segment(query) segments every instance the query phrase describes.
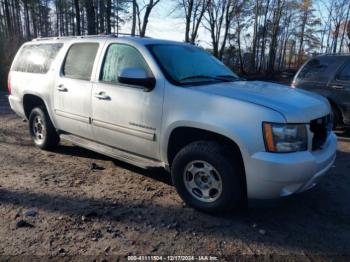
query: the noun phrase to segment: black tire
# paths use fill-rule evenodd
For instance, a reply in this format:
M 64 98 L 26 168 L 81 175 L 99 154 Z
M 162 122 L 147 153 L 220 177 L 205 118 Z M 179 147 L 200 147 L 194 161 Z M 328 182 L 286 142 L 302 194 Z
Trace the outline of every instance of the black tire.
M 35 145 L 40 148 L 44 150 L 51 150 L 56 148 L 60 140 L 55 128 L 52 123 L 50 118 L 45 108 L 41 106 L 33 109 L 30 114 L 29 119 L 29 129 L 31 137 Z M 42 131 L 38 132 L 39 128 Z
M 186 204 L 199 210 L 210 213 L 220 213 L 228 211 L 238 207 L 243 203 L 244 197 L 244 187 L 245 183 L 243 183 L 244 171 L 242 160 L 237 154 L 234 154 L 225 147 L 215 142 L 207 141 L 199 141 L 190 144 L 183 148 L 175 157 L 172 164 L 171 173 L 173 183 L 176 188 L 178 193 Z M 199 200 L 195 195 L 194 188 L 190 194 L 190 190 L 186 188 L 185 181 L 187 176 L 187 167 L 198 160 L 204 161 L 216 169 L 222 181 L 222 188 L 221 193 L 217 199 L 212 202 L 207 202 Z

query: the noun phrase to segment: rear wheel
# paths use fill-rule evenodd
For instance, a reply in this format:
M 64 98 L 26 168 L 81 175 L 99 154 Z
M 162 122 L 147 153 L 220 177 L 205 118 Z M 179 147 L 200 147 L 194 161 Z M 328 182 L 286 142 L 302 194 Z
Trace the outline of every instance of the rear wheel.
M 40 148 L 46 150 L 54 149 L 58 145 L 59 141 L 59 137 L 55 129 L 45 108 L 43 107 L 35 107 L 31 112 L 29 118 L 29 128 L 30 134 L 35 145 Z
M 172 169 L 171 173 L 173 182 L 179 194 L 188 205 L 200 210 L 211 213 L 225 211 L 237 207 L 243 198 L 243 167 L 240 159 L 232 157 L 232 153 L 223 146 L 215 142 L 205 141 L 200 141 L 192 143 L 184 148 L 176 155 L 172 165 Z

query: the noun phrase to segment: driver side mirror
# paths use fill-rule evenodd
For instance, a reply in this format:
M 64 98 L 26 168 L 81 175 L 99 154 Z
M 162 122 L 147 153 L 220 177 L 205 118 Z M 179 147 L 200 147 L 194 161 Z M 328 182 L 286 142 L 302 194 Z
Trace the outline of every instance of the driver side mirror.
M 145 91 L 149 92 L 150 91 L 154 89 L 156 82 L 155 78 L 153 77 L 149 77 L 146 72 L 146 71 L 140 68 L 126 68 L 122 69 L 118 76 L 118 80 L 119 82 L 124 84 L 131 85 L 141 86 L 145 88 Z

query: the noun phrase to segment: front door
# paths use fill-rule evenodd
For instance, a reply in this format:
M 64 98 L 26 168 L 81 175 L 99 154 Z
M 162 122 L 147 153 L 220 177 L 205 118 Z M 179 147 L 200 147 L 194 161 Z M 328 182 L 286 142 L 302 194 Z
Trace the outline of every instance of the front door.
M 91 106 L 91 97 L 92 87 L 91 76 L 94 64 L 99 45 L 98 43 L 75 43 L 70 48 L 63 64 L 61 72 L 56 81 L 54 96 L 54 105 L 56 122 L 59 129 L 69 133 L 92 139 L 93 138 L 91 124 L 90 126 Z
M 163 84 L 158 80 L 155 87 L 152 91 L 146 92 L 143 87 L 122 84 L 118 82 L 118 75 L 124 68 L 136 68 L 145 70 L 151 77 L 152 73 L 150 68 L 143 56 L 136 48 L 129 45 L 116 43 L 111 43 L 107 48 L 101 70 L 99 81 L 93 86 L 92 97 L 92 124 L 94 133 L 96 140 L 104 144 L 129 152 L 154 159 L 159 159 L 159 137 L 161 124 L 163 97 Z

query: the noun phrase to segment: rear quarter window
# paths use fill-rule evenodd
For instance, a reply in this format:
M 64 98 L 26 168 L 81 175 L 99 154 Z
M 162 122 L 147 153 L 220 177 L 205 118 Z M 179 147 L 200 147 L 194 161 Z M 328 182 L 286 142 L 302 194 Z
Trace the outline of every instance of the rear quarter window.
M 42 74 L 46 74 L 50 68 L 53 61 L 56 57 L 63 45 L 62 43 L 57 43 L 53 44 L 47 44 L 29 45 L 23 46 L 12 68 L 13 71 Z
M 318 57 L 320 58 L 315 58 L 311 60 L 303 67 L 298 76 L 298 79 L 308 81 L 323 82 L 327 82 L 333 73 L 334 72 L 334 68 L 340 63 L 338 58 L 336 57 Z

